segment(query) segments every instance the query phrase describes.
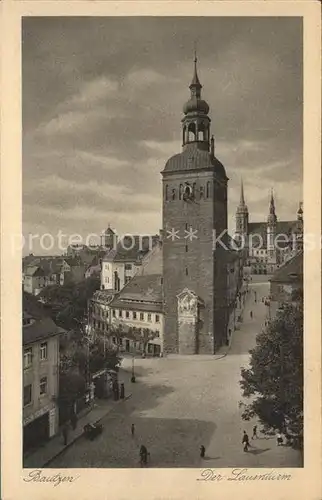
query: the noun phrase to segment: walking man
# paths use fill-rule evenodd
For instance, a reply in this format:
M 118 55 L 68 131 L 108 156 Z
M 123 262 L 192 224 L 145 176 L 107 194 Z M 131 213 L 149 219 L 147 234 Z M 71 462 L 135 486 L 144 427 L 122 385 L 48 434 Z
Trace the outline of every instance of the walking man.
M 242 444 L 245 446 L 243 448 L 244 452 L 247 452 L 250 445 L 249 444 L 249 437 L 244 429 L 243 434 Z
M 132 438 L 134 436 L 135 432 L 135 426 L 132 422 L 131 428 L 131 432 Z
M 205 457 L 205 448 L 202 444 L 200 448 L 200 457 L 203 458 Z
M 252 439 L 254 439 L 258 437 L 257 434 L 257 426 L 256 424 L 253 428 L 253 432 Z

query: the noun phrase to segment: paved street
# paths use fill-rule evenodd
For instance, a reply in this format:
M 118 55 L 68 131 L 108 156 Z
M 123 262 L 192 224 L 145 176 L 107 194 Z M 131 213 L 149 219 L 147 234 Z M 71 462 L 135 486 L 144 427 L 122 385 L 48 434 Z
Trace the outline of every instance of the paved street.
M 247 430 L 250 436 L 254 422 L 243 422 L 238 404 L 241 398 L 239 383 L 241 366 L 246 366 L 249 359 L 248 350 L 254 346 L 256 336 L 265 320 L 266 308 L 260 298 L 269 293 L 269 284 L 259 282 L 252 283 L 244 314 L 244 320 L 240 329 L 234 332 L 234 336 L 229 354 L 221 359 L 215 359 L 211 356 L 182 357 L 172 356 L 161 359 L 140 359 L 135 361 L 137 384 L 130 384 L 131 368 L 131 359 L 124 360 L 126 386 L 133 394 L 130 399 L 110 412 L 102 422 L 104 426 L 104 433 L 93 442 L 80 439 L 50 464 L 50 468 L 69 467 L 139 467 L 138 458 L 140 444 L 145 444 L 151 455 L 151 467 L 300 467 L 300 455 L 288 447 L 277 447 L 274 438 L 267 439 L 263 437 L 255 441 L 253 446 L 247 454 L 243 452 L 241 442 L 243 428 Z M 199 458 L 199 447 L 203 444 L 206 448 L 205 461 Z M 132 438 L 130 428 L 133 422 L 137 433 Z M 257 291 L 257 302 L 255 305 L 253 289 Z M 254 312 L 250 319 L 250 310 Z

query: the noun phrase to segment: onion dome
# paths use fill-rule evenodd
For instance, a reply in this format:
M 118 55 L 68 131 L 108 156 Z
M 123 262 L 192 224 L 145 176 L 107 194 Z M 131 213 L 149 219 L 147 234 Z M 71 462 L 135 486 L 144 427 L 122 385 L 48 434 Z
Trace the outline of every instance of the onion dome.
M 192 97 L 190 100 L 185 103 L 183 107 L 183 111 L 185 115 L 189 113 L 202 113 L 206 115 L 208 114 L 209 110 L 209 106 L 205 100 L 196 98 L 197 97 Z

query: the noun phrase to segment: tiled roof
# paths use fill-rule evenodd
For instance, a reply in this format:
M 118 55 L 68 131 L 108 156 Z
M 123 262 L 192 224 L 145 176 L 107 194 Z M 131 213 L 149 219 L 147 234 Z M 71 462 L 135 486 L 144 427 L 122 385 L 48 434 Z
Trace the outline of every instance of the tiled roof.
M 211 156 L 210 152 L 198 148 L 198 143 L 193 143 L 186 147 L 184 151 L 171 157 L 167 162 L 162 173 L 177 172 L 181 171 L 194 170 L 207 169 L 215 171 L 221 178 L 227 178 L 224 166 L 222 164 L 217 158 Z
M 159 274 L 153 274 L 149 275 L 138 275 L 133 277 L 132 280 L 127 283 L 121 291 L 118 296 L 119 299 L 124 300 L 135 300 L 149 302 L 162 302 L 162 276 Z
M 23 326 L 23 343 L 24 345 L 62 333 L 64 330 L 56 325 L 52 319 L 48 317 L 44 306 L 33 295 L 23 292 L 22 300 L 23 300 L 22 306 L 23 316 L 26 319 L 34 319 L 35 321 L 29 325 Z
M 249 222 L 248 225 L 248 234 L 255 235 L 259 237 L 253 237 L 251 241 L 253 247 L 255 248 L 261 246 L 261 240 L 262 238 L 264 248 L 267 246 L 267 222 Z M 296 231 L 298 226 L 298 222 L 296 221 L 277 221 L 276 226 L 276 235 L 286 235 L 290 237 Z M 284 245 L 286 247 L 290 244 L 282 238 L 278 243 L 278 244 L 281 249 Z
M 115 309 L 128 310 L 132 310 L 140 312 L 146 312 L 163 313 L 163 304 L 160 302 L 151 303 L 147 303 L 135 301 L 131 301 L 116 299 L 112 302 L 111 306 Z
M 27 266 L 24 272 L 25 275 L 28 276 L 44 276 L 45 274 L 43 270 L 40 266 L 30 265 L 31 266 Z
M 291 283 L 295 283 L 303 281 L 303 252 L 301 251 L 288 261 L 281 267 L 276 271 L 270 280 L 272 282 Z
M 58 335 L 63 331 L 55 324 L 51 318 L 45 317 L 46 318 L 38 319 L 29 325 L 23 327 L 23 346 L 40 340 L 45 339 L 54 335 Z
M 122 262 L 141 262 L 142 258 L 150 251 L 149 244 L 150 237 L 141 237 L 138 235 L 133 235 L 133 240 L 129 236 L 128 240 L 124 239 L 124 240 L 118 242 L 116 249 L 109 250 L 105 256 L 103 260 L 107 262 L 113 262 L 111 261 Z M 152 239 L 152 246 L 155 246 L 159 240 L 159 235 L 155 235 L 151 237 Z

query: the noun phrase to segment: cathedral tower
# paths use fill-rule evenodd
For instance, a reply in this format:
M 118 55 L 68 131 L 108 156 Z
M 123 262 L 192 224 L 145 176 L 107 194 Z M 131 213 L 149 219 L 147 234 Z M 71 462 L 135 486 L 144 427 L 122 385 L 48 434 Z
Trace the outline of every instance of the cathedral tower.
M 274 196 L 272 190 L 271 197 L 269 207 L 269 212 L 267 220 L 267 253 L 269 262 L 276 262 L 276 246 L 275 242 L 276 234 L 276 228 L 277 218 L 275 212 L 275 205 Z
M 163 279 L 165 321 L 164 326 L 164 336 L 165 352 L 185 354 L 212 353 L 226 341 L 226 277 L 225 250 L 219 245 L 214 244 L 216 236 L 225 233 L 221 240 L 227 244 L 227 178 L 224 167 L 215 156 L 215 145 L 214 138 L 210 136 L 209 106 L 201 97 L 202 86 L 197 73 L 197 60 L 195 57 L 193 77 L 190 86 L 190 98 L 183 107 L 184 116 L 182 120 L 182 152 L 172 157 L 168 160 L 162 173 L 163 179 Z
M 246 237 L 248 233 L 248 225 L 249 217 L 248 208 L 245 202 L 244 195 L 243 181 L 241 181 L 240 201 L 236 212 L 236 235 L 244 237 Z

